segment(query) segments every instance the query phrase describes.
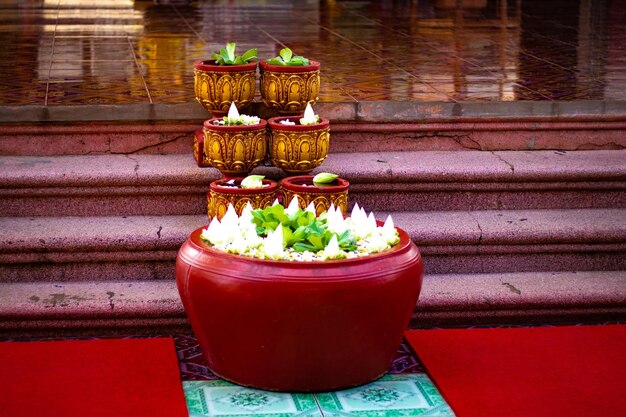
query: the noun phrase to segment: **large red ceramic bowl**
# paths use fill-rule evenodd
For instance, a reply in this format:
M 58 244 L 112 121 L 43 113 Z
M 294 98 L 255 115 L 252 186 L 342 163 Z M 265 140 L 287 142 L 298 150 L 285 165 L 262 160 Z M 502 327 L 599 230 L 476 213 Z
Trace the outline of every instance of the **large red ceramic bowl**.
M 238 384 L 267 390 L 301 392 L 334 390 L 368 383 L 384 374 L 393 361 L 421 289 L 423 264 L 419 251 L 406 232 L 399 229 L 400 242 L 389 251 L 360 258 L 318 262 L 297 262 L 262 260 L 226 253 L 213 249 L 200 240 L 201 228 L 194 231 L 180 249 L 176 263 L 176 277 L 178 289 L 191 324 L 210 368 L 216 375 Z

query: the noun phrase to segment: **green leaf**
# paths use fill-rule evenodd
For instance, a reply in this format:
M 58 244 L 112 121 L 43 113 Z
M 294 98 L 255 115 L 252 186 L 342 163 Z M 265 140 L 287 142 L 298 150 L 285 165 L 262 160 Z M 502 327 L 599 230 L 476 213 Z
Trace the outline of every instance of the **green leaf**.
M 323 236 L 321 235 L 312 235 L 314 234 L 310 235 L 309 234 L 308 241 L 315 249 L 315 251 L 317 251 L 321 250 L 326 246 L 324 242 L 323 241 Z
M 280 223 L 276 221 L 266 221 L 260 226 L 263 228 L 264 228 L 266 233 L 269 231 L 272 231 L 276 229 Z
M 296 220 L 296 226 L 308 226 L 314 222 L 315 220 L 315 214 L 308 211 L 303 211 L 298 217 Z
M 310 226 L 309 224 L 309 229 L 312 234 L 319 235 L 323 235 L 325 228 L 321 223 L 320 221 L 314 221 Z
M 227 42 L 226 47 L 227 57 L 230 62 L 234 62 L 235 60 L 235 53 L 236 43 L 232 42 L 228 43 Z
M 295 56 L 289 61 L 288 65 L 293 66 L 302 66 L 309 65 L 309 60 L 301 56 Z
M 304 226 L 301 226 L 297 228 L 293 234 L 292 239 L 296 242 L 302 241 L 306 239 L 309 233 L 308 228 Z
M 283 234 L 283 245 L 284 247 L 288 247 L 289 246 L 288 242 L 292 239 L 293 233 L 289 227 L 286 227 L 281 225 Z
M 286 65 L 282 58 L 278 57 L 273 57 L 275 58 L 268 59 L 266 62 L 271 65 L 279 65 L 284 66 Z
M 242 60 L 246 63 L 250 61 L 250 60 L 257 59 L 257 50 L 255 47 L 254 49 L 250 49 L 245 52 L 242 56 Z
M 349 230 L 345 230 L 342 234 L 337 236 L 338 242 L 340 249 L 348 251 L 356 250 L 357 246 L 356 245 L 356 239 L 355 237 L 351 235 Z
M 260 226 L 263 222 L 267 221 L 264 213 L 263 210 L 257 209 L 258 210 L 254 210 L 251 212 L 253 219 L 253 221 L 255 225 Z
M 291 62 L 292 55 L 292 51 L 288 48 L 282 48 L 279 54 L 282 59 L 283 59 L 285 63 L 289 64 L 290 60 Z
M 304 242 L 298 242 L 293 245 L 293 249 L 297 251 L 298 252 L 302 252 L 306 251 L 317 252 L 318 250 L 316 247 L 308 243 Z
M 228 60 L 228 55 L 225 48 L 221 48 L 220 51 L 220 58 L 225 64 Z

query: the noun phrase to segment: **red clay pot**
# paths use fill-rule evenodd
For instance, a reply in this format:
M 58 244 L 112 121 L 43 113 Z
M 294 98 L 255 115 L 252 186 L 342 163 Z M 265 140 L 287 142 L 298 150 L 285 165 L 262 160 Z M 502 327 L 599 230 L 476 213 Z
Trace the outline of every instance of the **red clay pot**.
M 267 151 L 267 122 L 261 118 L 260 123 L 253 125 L 237 125 L 231 126 L 214 124 L 215 121 L 221 120 L 221 118 L 211 118 L 203 123 L 204 141 L 204 154 L 205 161 L 218 170 L 226 177 L 232 177 L 245 176 L 265 159 Z
M 282 115 L 302 115 L 308 102 L 313 105 L 317 102 L 320 89 L 320 62 L 310 60 L 310 65 L 304 66 L 287 66 L 268 64 L 266 60 L 259 61 L 260 75 L 260 80 L 259 84 L 261 92 L 262 101 L 267 107 L 276 111 Z
M 325 118 L 320 118 L 320 123 L 313 125 L 301 125 L 298 117 L 274 117 L 267 121 L 269 128 L 269 156 L 273 165 L 291 174 L 305 174 L 322 164 L 328 153 L 330 142 L 330 120 Z M 296 123 L 295 125 L 285 125 L 280 122 L 288 119 Z
M 176 262 L 176 280 L 181 299 L 210 369 L 218 376 L 241 385 L 268 390 L 298 392 L 325 391 L 346 388 L 367 383 L 383 375 L 390 368 L 421 289 L 423 265 L 420 253 L 405 231 L 399 230 L 400 242 L 389 251 L 360 258 L 320 262 L 298 262 L 262 260 L 216 251 L 200 240 L 201 228 L 194 231 L 180 249 Z
M 221 220 L 227 210 L 229 205 L 232 204 L 237 214 L 240 216 L 247 203 L 250 203 L 253 209 L 264 208 L 273 204 L 277 197 L 278 185 L 275 181 L 263 178 L 262 183 L 267 186 L 262 188 L 244 189 L 239 187 L 244 177 L 236 177 L 234 178 L 224 178 L 211 182 L 209 191 L 207 193 L 207 212 L 209 220 L 216 216 Z M 236 187 L 229 186 L 226 181 L 233 181 Z
M 313 183 L 314 176 L 310 175 L 286 177 L 280 181 L 280 193 L 282 197 L 282 204 L 287 207 L 296 194 L 297 195 L 299 205 L 303 210 L 312 202 L 318 215 L 329 209 L 331 204 L 341 209 L 343 214 L 347 216 L 349 181 L 338 177 L 333 183 L 325 185 L 318 186 Z
M 256 88 L 256 75 L 257 61 L 240 65 L 217 65 L 214 59 L 194 61 L 194 92 L 197 101 L 215 117 L 220 117 L 226 115 L 233 101 L 240 111 L 253 102 Z

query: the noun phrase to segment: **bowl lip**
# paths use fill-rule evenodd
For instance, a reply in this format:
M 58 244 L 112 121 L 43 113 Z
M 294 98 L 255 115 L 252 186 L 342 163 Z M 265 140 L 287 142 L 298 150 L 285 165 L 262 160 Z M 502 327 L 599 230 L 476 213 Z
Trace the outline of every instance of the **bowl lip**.
M 253 61 L 245 64 L 233 65 L 219 65 L 215 63 L 217 61 L 214 59 L 208 59 L 204 60 L 198 60 L 194 62 L 194 69 L 202 71 L 230 72 L 245 71 L 256 71 L 258 61 Z
M 265 71 L 283 73 L 297 73 L 304 72 L 319 71 L 321 65 L 319 61 L 309 60 L 310 64 L 302 66 L 290 66 L 276 65 L 267 63 L 267 59 L 262 59 L 264 60 L 259 61 L 259 66 L 261 71 Z
M 310 192 L 325 193 L 334 193 L 347 191 L 350 185 L 349 181 L 339 177 L 335 180 L 338 184 L 331 184 L 321 187 L 313 184 L 314 175 L 300 175 L 296 176 L 289 176 L 282 179 L 279 183 L 281 187 L 293 192 L 312 193 Z M 301 185 L 305 182 L 310 182 L 312 185 Z
M 268 125 L 272 130 L 295 131 L 303 131 L 320 130 L 328 128 L 330 125 L 330 120 L 324 117 L 320 117 L 320 122 L 314 125 L 300 125 L 299 122 L 300 115 L 294 116 L 283 116 L 273 117 L 267 120 Z M 287 125 L 279 123 L 284 120 L 291 120 L 296 122 L 298 124 L 292 125 Z
M 260 122 L 258 124 L 250 125 L 236 125 L 232 126 L 222 125 L 215 125 L 211 123 L 216 120 L 221 120 L 224 116 L 219 117 L 213 117 L 203 122 L 204 129 L 210 130 L 225 131 L 248 131 L 261 130 L 266 128 L 268 123 L 265 119 L 260 119 Z
M 388 250 L 359 257 L 319 261 L 303 261 L 263 259 L 225 252 L 215 248 L 203 241 L 200 237 L 203 231 L 209 226 L 205 225 L 193 231 L 187 240 L 203 253 L 221 257 L 221 258 L 238 262 L 276 268 L 283 268 L 287 267 L 297 269 L 307 269 L 326 268 L 331 269 L 360 264 L 376 260 L 382 260 L 410 250 L 411 246 L 414 245 L 408 233 L 397 226 L 400 241 Z M 314 275 L 310 277 L 293 277 L 286 275 L 284 281 L 341 281 L 341 278 L 322 278 Z M 253 279 L 265 281 L 269 281 L 276 280 L 276 277 L 261 276 L 252 278 L 247 276 L 243 279 Z M 377 219 L 377 225 L 381 226 L 385 224 Z M 418 250 L 418 257 L 421 257 Z
M 278 183 L 270 179 L 264 178 L 261 183 L 269 185 L 268 187 L 247 189 L 221 186 L 221 183 L 230 180 L 234 180 L 238 186 L 245 177 L 241 176 L 235 177 L 224 177 L 214 181 L 210 182 L 210 188 L 209 192 L 217 192 L 227 194 L 251 194 L 270 193 L 275 192 L 278 188 Z

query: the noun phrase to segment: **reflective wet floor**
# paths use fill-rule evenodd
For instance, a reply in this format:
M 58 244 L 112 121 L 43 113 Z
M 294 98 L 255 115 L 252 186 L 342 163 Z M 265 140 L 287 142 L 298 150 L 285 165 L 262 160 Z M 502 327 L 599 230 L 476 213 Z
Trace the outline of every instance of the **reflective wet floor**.
M 287 2 L 275 0 L 168 1 L 109 0 L 0 0 L 0 106 L 156 103 L 184 103 L 193 101 L 193 61 L 206 58 L 230 41 L 236 42 L 239 54 L 255 46 L 261 59 L 274 56 L 286 45 L 295 53 L 322 62 L 321 102 L 402 101 L 427 101 L 626 100 L 626 3 L 616 0 L 466 0 L 360 1 L 300 0 Z

